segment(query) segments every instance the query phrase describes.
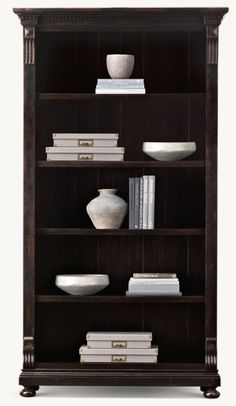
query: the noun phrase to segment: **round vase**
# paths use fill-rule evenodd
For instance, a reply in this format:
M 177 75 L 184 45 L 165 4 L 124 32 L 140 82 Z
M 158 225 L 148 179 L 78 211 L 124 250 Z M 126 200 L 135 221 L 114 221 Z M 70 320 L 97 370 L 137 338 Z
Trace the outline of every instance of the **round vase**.
M 96 229 L 118 229 L 121 225 L 127 212 L 128 205 L 123 199 L 116 195 L 117 189 L 98 189 L 99 196 L 95 198 L 89 202 L 86 208 L 89 216 L 92 222 Z

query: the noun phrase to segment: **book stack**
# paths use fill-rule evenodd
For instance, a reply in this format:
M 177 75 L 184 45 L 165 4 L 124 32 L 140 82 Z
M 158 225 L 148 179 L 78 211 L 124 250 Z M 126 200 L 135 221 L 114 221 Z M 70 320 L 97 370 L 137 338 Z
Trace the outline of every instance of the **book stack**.
M 179 281 L 176 274 L 172 273 L 134 273 L 132 278 L 130 278 L 128 286 L 128 290 L 126 293 L 127 296 L 138 295 L 149 296 L 147 295 L 156 296 L 181 296 L 182 294 L 180 291 Z
M 140 178 L 129 178 L 129 229 L 154 229 L 155 213 L 155 175 L 146 176 L 146 175 Z
M 145 92 L 144 79 L 98 79 L 97 82 L 95 93 L 98 94 L 145 94 Z
M 56 133 L 52 135 L 53 139 L 53 147 L 46 147 L 47 160 L 50 161 L 58 160 L 69 161 L 124 161 L 124 148 L 117 146 L 119 134 L 111 133 Z
M 80 363 L 98 362 L 101 363 L 107 362 L 118 363 L 157 363 L 158 347 L 151 345 L 152 339 L 152 332 L 88 332 L 86 336 L 87 344 L 80 347 L 79 351 L 80 355 Z

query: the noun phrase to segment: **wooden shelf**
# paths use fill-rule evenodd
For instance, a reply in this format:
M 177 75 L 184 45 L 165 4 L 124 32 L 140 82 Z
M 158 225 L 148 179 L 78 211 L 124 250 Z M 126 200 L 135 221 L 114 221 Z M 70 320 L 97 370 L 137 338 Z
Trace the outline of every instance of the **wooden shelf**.
M 136 370 L 141 369 L 147 370 L 154 369 L 170 371 L 181 371 L 184 369 L 188 371 L 196 371 L 205 370 L 205 364 L 201 363 L 166 363 L 160 362 L 153 364 L 144 364 L 146 363 L 138 364 L 131 363 L 123 364 L 118 364 L 114 365 L 114 363 L 86 363 L 88 364 L 77 362 L 36 362 L 35 367 L 36 370 L 42 370 L 46 369 L 55 370 L 72 370 L 97 369 L 101 370 L 112 369 L 126 370 L 129 369 Z
M 36 167 L 45 168 L 121 168 L 119 169 L 126 168 L 205 168 L 205 161 L 200 160 L 192 161 L 191 160 L 187 161 L 170 161 L 166 162 L 158 161 L 117 161 L 119 162 L 113 161 L 85 161 L 87 162 L 79 161 L 44 161 L 40 160 L 36 162 Z
M 206 95 L 203 93 L 180 93 L 182 92 L 176 93 L 157 93 L 135 94 L 106 94 L 84 93 L 58 93 L 60 92 L 52 93 L 47 93 L 41 92 L 37 94 L 39 100 L 43 101 L 44 100 L 55 100 L 59 101 L 68 100 L 88 100 L 116 98 L 119 99 L 142 98 L 140 99 L 155 98 L 173 98 L 177 99 L 194 98 L 202 98 Z
M 36 295 L 36 302 L 41 303 L 204 303 L 205 299 L 204 295 L 173 296 L 133 296 L 111 295 L 98 295 L 88 296 L 54 295 Z
M 88 236 L 204 236 L 205 232 L 204 228 L 172 228 L 148 230 L 139 229 L 135 230 L 125 229 L 99 229 L 73 228 L 37 228 L 36 230 L 37 234 L 44 235 L 69 235 Z

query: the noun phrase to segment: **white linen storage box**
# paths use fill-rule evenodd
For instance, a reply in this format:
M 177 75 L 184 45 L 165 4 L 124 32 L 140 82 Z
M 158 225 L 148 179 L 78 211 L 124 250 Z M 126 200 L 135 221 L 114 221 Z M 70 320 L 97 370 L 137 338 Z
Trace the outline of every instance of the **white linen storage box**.
M 104 362 L 113 363 L 157 363 L 158 347 L 154 346 L 148 349 L 131 349 L 127 348 L 123 349 L 118 349 L 113 348 L 109 349 L 91 349 L 86 346 L 82 346 L 79 351 L 80 355 L 80 362 L 83 363 L 96 362 L 100 363 Z
M 88 348 L 128 348 L 137 348 L 144 349 L 151 348 L 152 334 L 151 332 L 119 332 L 88 332 L 86 336 Z

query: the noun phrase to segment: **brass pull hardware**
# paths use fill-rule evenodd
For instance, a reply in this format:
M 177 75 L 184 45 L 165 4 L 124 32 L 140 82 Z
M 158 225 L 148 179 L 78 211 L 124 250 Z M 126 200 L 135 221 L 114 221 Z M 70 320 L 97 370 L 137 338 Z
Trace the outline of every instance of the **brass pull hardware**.
M 112 358 L 112 362 L 126 362 L 127 360 L 127 356 L 125 355 L 113 355 Z
M 79 146 L 81 146 L 88 147 L 93 146 L 93 140 L 79 140 Z
M 112 348 L 127 348 L 127 341 L 112 341 Z
M 79 157 L 79 159 L 84 160 L 92 160 L 92 154 L 80 154 Z

